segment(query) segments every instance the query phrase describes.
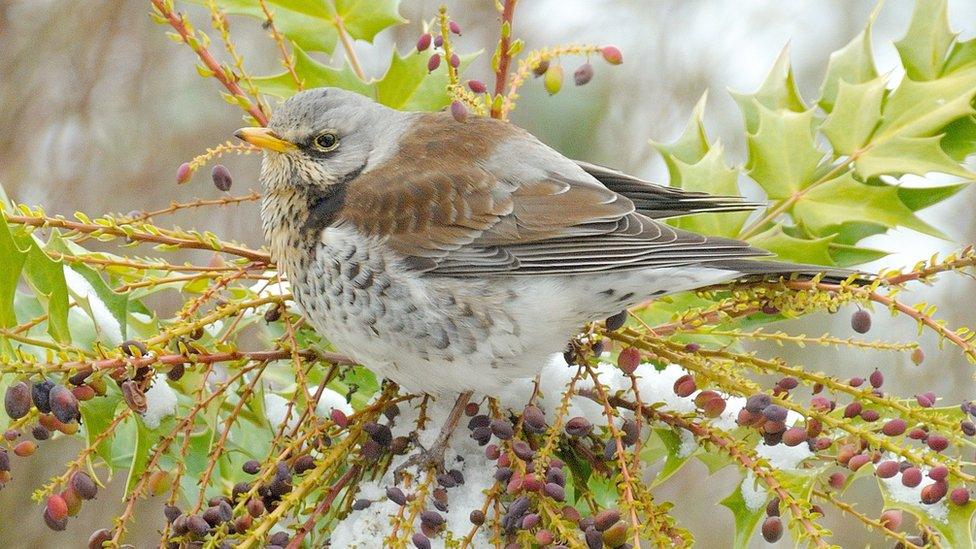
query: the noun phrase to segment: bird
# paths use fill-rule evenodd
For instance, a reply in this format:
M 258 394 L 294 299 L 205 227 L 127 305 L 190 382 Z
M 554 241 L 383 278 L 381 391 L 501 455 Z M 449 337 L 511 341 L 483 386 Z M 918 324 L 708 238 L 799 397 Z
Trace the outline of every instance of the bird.
M 341 352 L 407 390 L 436 396 L 459 395 L 434 445 L 403 465 L 440 468 L 450 436 L 473 392 L 491 396 L 515 380 L 535 377 L 587 322 L 605 319 L 656 297 L 754 277 L 817 276 L 824 268 L 759 259 L 770 254 L 739 240 L 699 234 L 669 226 L 660 220 L 689 214 L 746 211 L 760 206 L 737 197 L 719 196 L 658 185 L 610 168 L 570 159 L 508 121 L 474 116 L 458 121 L 448 112 L 412 112 L 390 109 L 359 93 L 328 87 L 300 91 L 277 106 L 266 127 L 240 128 L 234 136 L 264 150 L 261 169 L 263 230 L 272 257 L 289 282 L 296 305 L 311 326 Z M 842 280 L 851 273 L 837 269 L 826 274 Z

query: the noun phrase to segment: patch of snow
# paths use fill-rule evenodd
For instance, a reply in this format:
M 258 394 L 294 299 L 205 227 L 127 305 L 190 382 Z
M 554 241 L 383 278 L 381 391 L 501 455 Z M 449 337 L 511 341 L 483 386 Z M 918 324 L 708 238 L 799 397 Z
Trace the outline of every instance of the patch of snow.
M 921 503 L 921 493 L 923 488 L 929 484 L 927 476 L 928 471 L 923 469 L 922 473 L 925 480 L 916 487 L 907 487 L 902 482 L 901 473 L 887 479 L 881 479 L 889 495 L 893 500 L 912 505 L 923 510 L 927 514 L 934 519 L 947 524 L 949 511 L 947 503 L 947 498 L 942 498 L 938 503 L 929 505 Z
M 681 440 L 681 444 L 678 451 L 678 457 L 683 458 L 690 456 L 699 447 L 698 443 L 690 431 L 679 429 L 679 435 Z
M 800 444 L 794 447 L 790 447 L 784 444 L 778 444 L 774 446 L 769 446 L 760 441 L 756 448 L 756 453 L 761 457 L 767 459 L 772 467 L 779 470 L 795 470 L 801 462 L 814 455 L 807 444 Z
M 345 397 L 332 389 L 324 388 L 316 407 L 316 414 L 322 417 L 328 417 L 333 409 L 337 409 L 343 412 L 347 415 L 352 414 L 354 410 L 351 405 L 347 402 Z
M 145 425 L 150 429 L 154 429 L 158 427 L 163 419 L 175 413 L 177 401 L 177 393 L 168 385 L 166 374 L 157 374 L 154 378 L 151 387 L 145 392 L 146 404 L 146 412 L 142 414 L 142 418 Z
M 768 498 L 768 493 L 765 487 L 762 483 L 758 482 L 753 473 L 750 469 L 745 476 L 741 484 L 740 490 L 744 501 L 747 508 L 752 511 L 756 511 L 765 506 Z
M 275 393 L 265 392 L 264 402 L 266 415 L 271 426 L 276 428 L 285 422 L 288 412 L 288 401 Z M 297 425 L 299 413 L 293 409 L 290 418 L 288 418 L 288 428 L 292 429 Z
M 67 285 L 75 298 L 87 301 L 97 330 L 104 335 L 110 344 L 117 345 L 122 342 L 121 326 L 118 321 L 98 295 L 91 284 L 77 272 L 67 266 L 63 269 Z

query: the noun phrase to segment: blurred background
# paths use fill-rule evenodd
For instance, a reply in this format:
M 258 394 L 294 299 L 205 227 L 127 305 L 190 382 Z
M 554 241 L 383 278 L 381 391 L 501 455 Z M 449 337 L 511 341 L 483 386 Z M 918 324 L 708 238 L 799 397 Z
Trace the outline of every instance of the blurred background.
M 228 138 L 242 124 L 241 111 L 219 99 L 217 82 L 198 77 L 192 51 L 165 38 L 166 29 L 150 22 L 148 2 L 136 0 L 0 0 L 0 183 L 12 199 L 68 216 L 78 209 L 90 214 L 158 209 L 174 201 L 221 196 L 203 169 L 185 187 L 174 184 L 176 166 Z M 789 44 L 800 90 L 808 100 L 816 95 L 829 55 L 861 30 L 875 4 L 872 0 L 603 0 L 523 0 L 516 17 L 515 32 L 530 48 L 567 42 L 612 43 L 622 47 L 625 63 L 617 68 L 595 61 L 596 78 L 586 87 L 566 86 L 556 97 L 548 97 L 537 80 L 526 85 L 513 120 L 568 156 L 615 167 L 660 182 L 667 182 L 664 166 L 648 144 L 649 139 L 668 141 L 677 136 L 703 91 L 710 95 L 705 121 L 711 137 L 723 140 L 734 163 L 746 159 L 741 118 L 726 89 L 753 92 L 784 45 Z M 976 397 L 971 367 L 955 349 L 942 350 L 928 333 L 920 339 L 928 360 L 922 368 L 913 366 L 907 357 L 821 348 L 762 348 L 808 367 L 844 376 L 866 376 L 875 366 L 885 371 L 888 391 L 911 396 L 925 388 L 953 402 Z M 104 506 L 87 506 L 64 534 L 51 534 L 40 519 L 41 508 L 28 503 L 30 490 L 58 472 L 71 441 L 48 443 L 32 462 L 33 469 L 0 491 L 0 547 L 84 547 L 90 531 L 108 525 L 119 509 L 119 486 L 99 494 Z M 709 478 L 704 467 L 694 462 L 656 492 L 659 500 L 673 501 L 679 522 L 694 531 L 701 547 L 726 547 L 731 540 L 732 518 L 727 509 L 711 505 L 730 493 L 739 477 L 730 467 Z M 937 252 L 944 253 L 976 240 L 972 211 L 975 194 L 970 188 L 940 206 L 920 215 L 953 238 L 946 242 L 907 231 L 872 238 L 870 245 L 896 252 L 869 268 L 910 265 Z M 448 0 L 446 4 L 465 32 L 456 43 L 463 51 L 486 50 L 465 76 L 490 81 L 489 59 L 497 32 L 497 15 L 490 0 Z M 378 35 L 376 44 L 356 43 L 367 73 L 380 77 L 394 43 L 403 51 L 413 46 L 424 19 L 432 17 L 443 1 L 403 0 L 401 12 L 411 22 Z M 261 243 L 257 205 L 249 203 L 238 207 L 180 214 L 169 222 L 215 233 L 258 247 Z M 974 281 L 950 276 L 935 286 L 903 295 L 906 300 L 940 303 L 940 315 L 952 326 L 975 324 L 973 310 Z M 255 19 L 232 18 L 231 31 L 254 76 L 281 72 L 274 45 Z M 914 2 L 889 0 L 873 28 L 879 70 L 884 73 L 898 64 L 892 41 L 903 35 Z M 783 323 L 779 328 L 792 333 L 851 335 L 847 311 Z M 885 546 L 885 541 L 829 510 L 826 524 L 835 530 L 834 542 L 844 547 Z M 910 342 L 917 337 L 914 324 L 877 312 L 870 337 Z M 258 156 L 223 158 L 235 177 L 234 195 L 257 188 Z M 965 40 L 976 30 L 976 2 L 950 0 L 950 20 Z M 162 514 L 146 509 L 148 519 L 132 540 L 137 547 L 151 546 Z M 210 33 L 208 14 L 198 6 L 181 5 L 198 27 Z M 865 489 L 858 508 L 876 516 L 880 501 L 873 491 Z M 583 60 L 566 59 L 567 73 Z M 219 43 L 211 49 L 222 59 Z

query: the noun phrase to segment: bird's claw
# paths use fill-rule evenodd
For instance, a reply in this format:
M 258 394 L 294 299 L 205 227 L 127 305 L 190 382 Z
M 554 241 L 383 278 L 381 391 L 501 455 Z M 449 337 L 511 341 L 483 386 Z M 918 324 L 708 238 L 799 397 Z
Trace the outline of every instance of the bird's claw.
M 432 470 L 437 473 L 442 473 L 445 469 L 444 465 L 447 446 L 446 444 L 436 444 L 429 449 L 421 448 L 401 464 L 394 469 L 394 480 L 398 485 L 406 472 L 416 466 L 419 472 L 429 471 Z

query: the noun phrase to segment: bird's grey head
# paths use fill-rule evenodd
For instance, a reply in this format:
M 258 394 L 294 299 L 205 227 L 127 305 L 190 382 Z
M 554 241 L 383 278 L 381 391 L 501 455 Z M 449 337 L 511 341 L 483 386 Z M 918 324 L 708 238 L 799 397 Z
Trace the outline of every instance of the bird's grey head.
M 395 149 L 400 132 L 390 131 L 405 125 L 410 113 L 398 112 L 383 106 L 359 94 L 335 88 L 317 88 L 298 93 L 281 104 L 270 119 L 267 128 L 245 128 L 234 134 L 240 138 L 266 150 L 262 170 L 262 183 L 270 189 L 292 186 L 319 189 L 347 181 L 388 157 Z

